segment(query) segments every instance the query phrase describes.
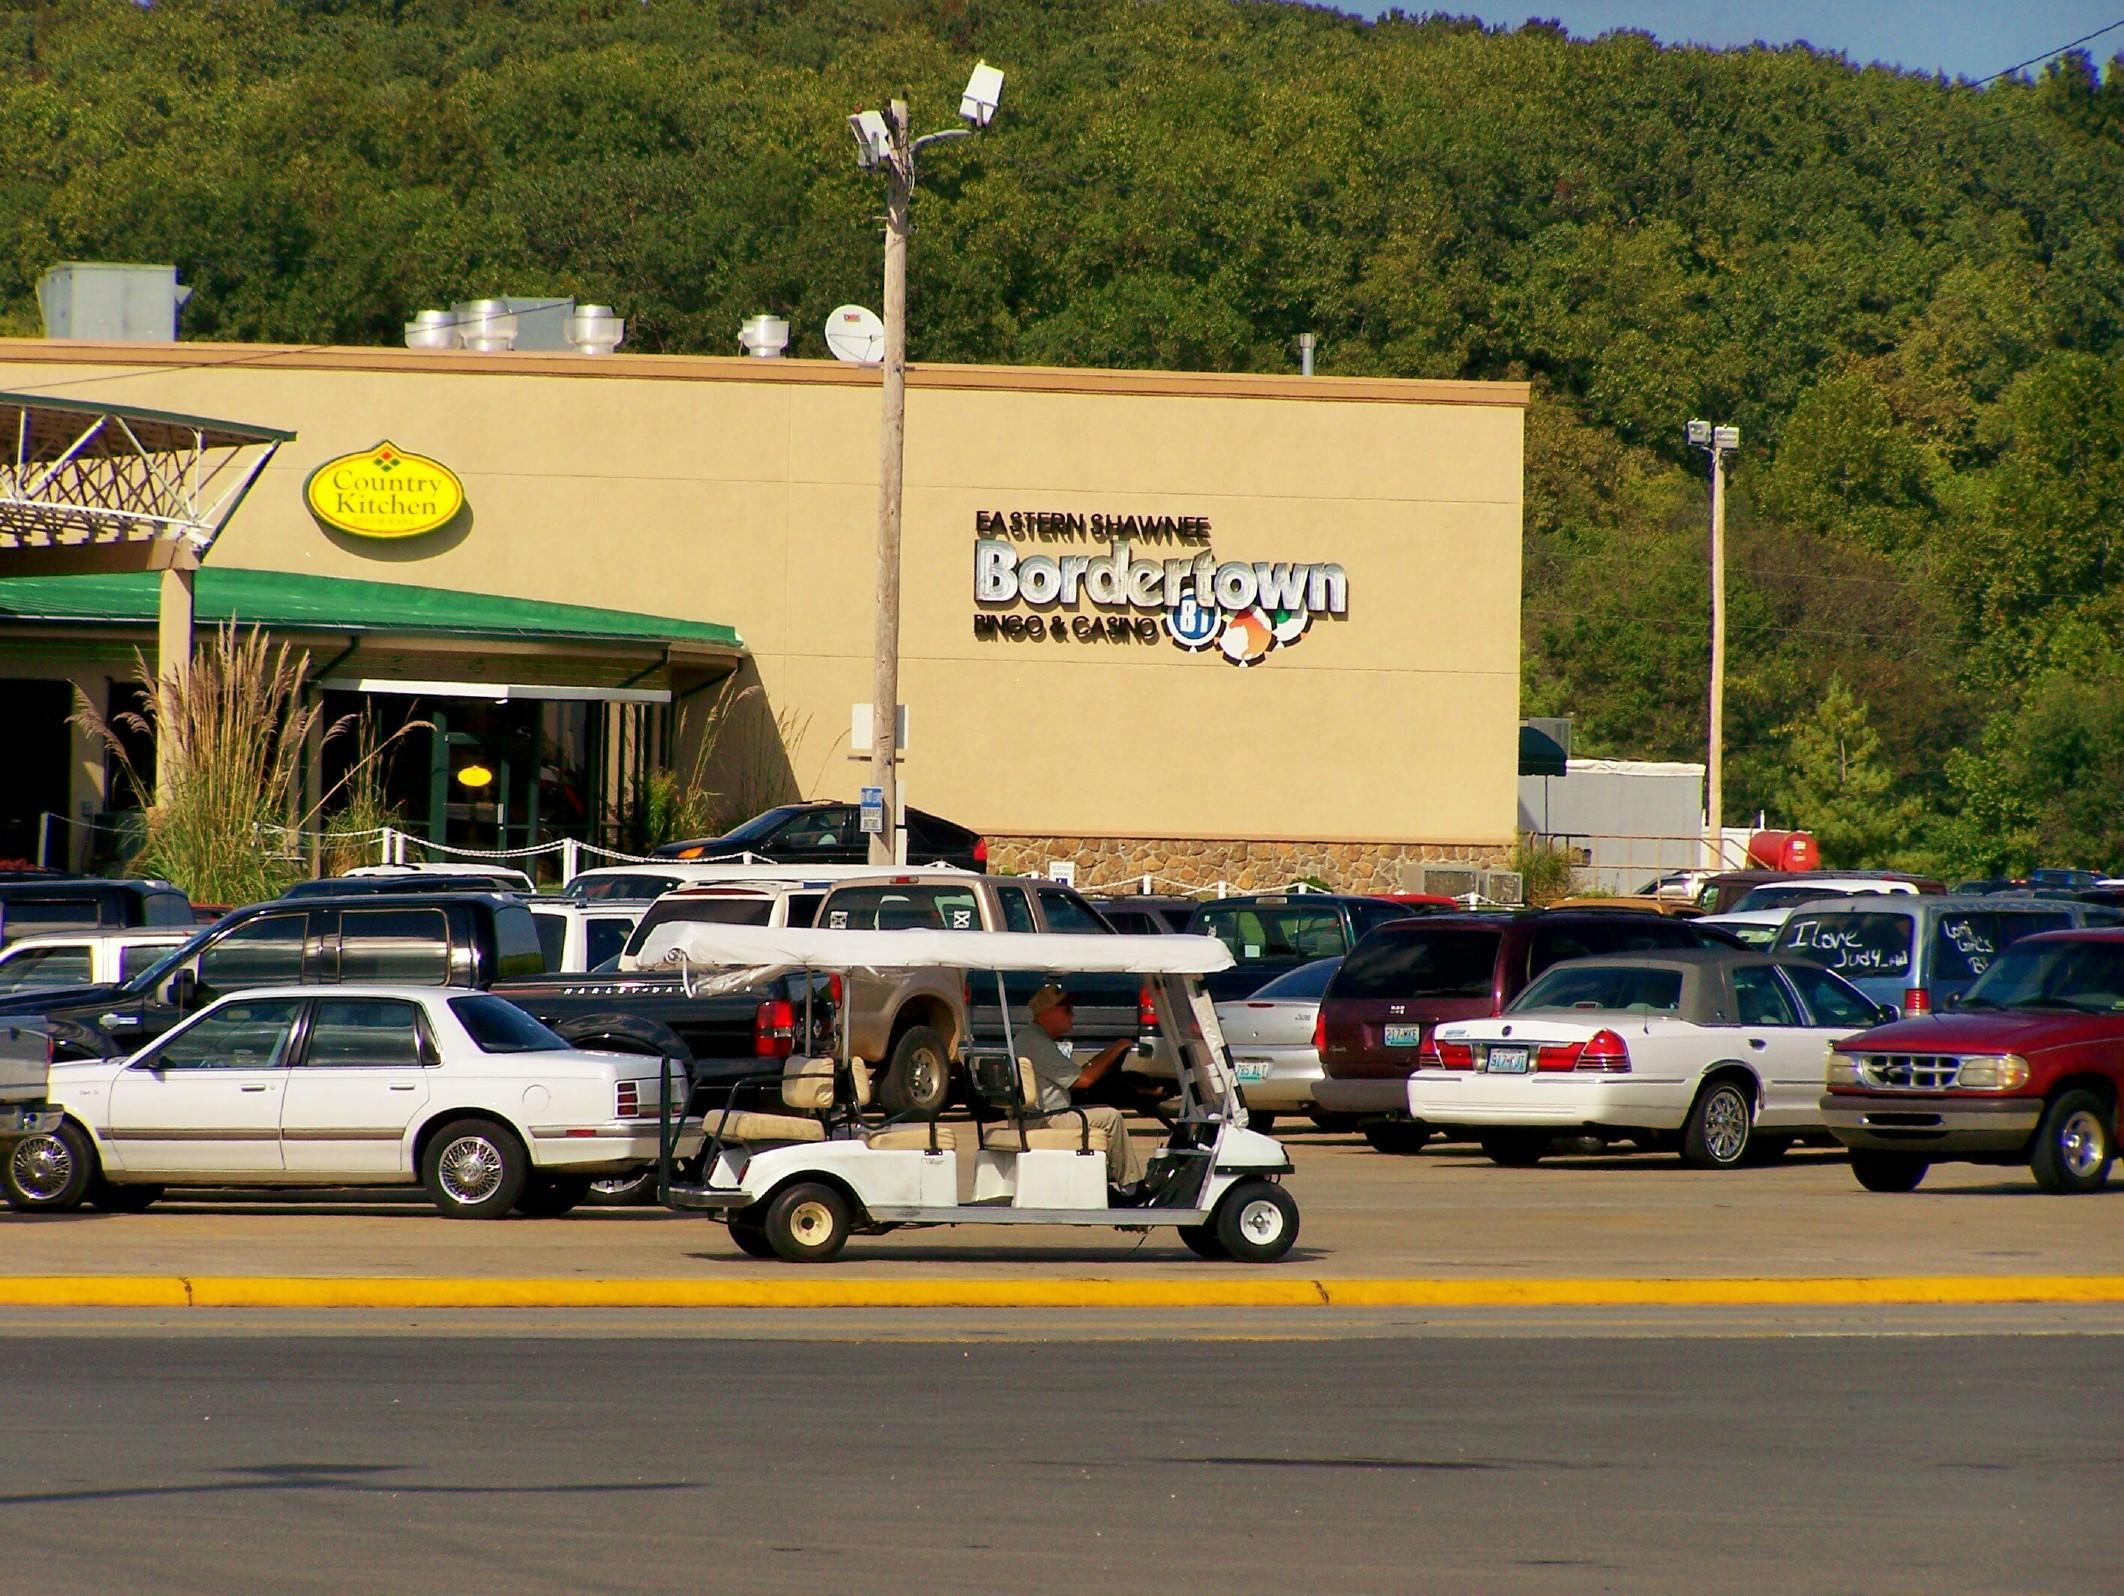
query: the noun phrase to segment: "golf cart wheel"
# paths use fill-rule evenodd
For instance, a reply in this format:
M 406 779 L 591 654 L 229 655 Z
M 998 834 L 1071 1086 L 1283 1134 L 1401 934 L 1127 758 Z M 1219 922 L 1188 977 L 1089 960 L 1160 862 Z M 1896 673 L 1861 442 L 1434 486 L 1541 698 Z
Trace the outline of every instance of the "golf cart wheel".
M 1747 1085 L 1730 1075 L 1714 1079 L 1701 1088 L 1682 1131 L 1681 1158 L 1683 1163 L 1696 1169 L 1723 1170 L 1740 1166 L 1747 1158 L 1753 1133 L 1754 1095 Z
M 533 1172 L 527 1179 L 515 1205 L 515 1211 L 527 1218 L 560 1218 L 583 1202 L 589 1193 L 591 1182 L 587 1176 L 559 1173 Z
M 422 1182 L 439 1212 L 450 1219 L 500 1219 L 515 1206 L 531 1173 L 528 1155 L 515 1135 L 491 1120 L 466 1118 L 452 1121 L 440 1128 L 427 1142 L 421 1161 Z
M 930 1025 L 913 1025 L 903 1032 L 893 1045 L 878 1097 L 888 1116 L 915 1113 L 929 1118 L 941 1113 L 949 1099 L 951 1080 L 950 1054 L 942 1035 Z
M 81 1207 L 99 1173 L 94 1150 L 84 1130 L 67 1119 L 55 1131 L 23 1137 L 7 1151 L 4 1169 L 4 1193 L 7 1206 L 19 1212 L 70 1212 Z
M 778 1255 L 761 1220 L 756 1216 L 749 1219 L 734 1213 L 727 1222 L 732 1242 L 747 1256 L 757 1259 L 776 1259 Z
M 1298 1204 L 1280 1186 L 1266 1180 L 1250 1179 L 1236 1184 L 1219 1203 L 1211 1221 L 1217 1242 L 1234 1262 L 1267 1263 L 1282 1258 L 1295 1242 L 1299 1229 Z
M 1479 1144 L 1484 1154 L 1494 1163 L 1502 1167 L 1523 1168 L 1536 1166 L 1546 1153 L 1551 1139 L 1547 1132 L 1504 1131 L 1481 1136 Z
M 92 1183 L 87 1201 L 102 1212 L 134 1214 L 143 1212 L 164 1195 L 165 1187 L 149 1184 L 117 1184 L 100 1177 Z
M 838 1256 L 851 1232 L 852 1224 L 848 1201 L 838 1189 L 818 1182 L 799 1182 L 783 1188 L 768 1204 L 763 1221 L 764 1234 L 774 1256 L 792 1264 L 826 1262 Z
M 1211 1261 L 1229 1261 L 1230 1256 L 1218 1241 L 1214 1225 L 1207 1224 L 1194 1226 L 1181 1226 L 1177 1228 L 1179 1239 L 1196 1257 Z
M 2054 1194 L 2080 1194 L 2096 1191 L 2106 1183 L 2115 1154 L 2112 1126 L 2114 1117 L 2100 1097 L 2081 1089 L 2060 1094 L 2044 1111 L 2034 1139 L 2030 1166 L 2040 1188 Z
M 1365 1125 L 1362 1130 L 1363 1139 L 1373 1150 L 1390 1155 L 1405 1156 L 1420 1152 L 1431 1136 L 1428 1126 L 1402 1120 L 1379 1120 Z
M 583 1201 L 587 1206 L 606 1207 L 640 1206 L 656 1202 L 657 1172 L 654 1165 L 626 1175 L 606 1177 L 593 1180 Z
M 1851 1169 L 1858 1182 L 1869 1191 L 1885 1193 L 1905 1193 L 1915 1190 L 1924 1178 L 1929 1166 L 1927 1161 L 1913 1154 L 1867 1149 L 1853 1149 L 1850 1154 Z

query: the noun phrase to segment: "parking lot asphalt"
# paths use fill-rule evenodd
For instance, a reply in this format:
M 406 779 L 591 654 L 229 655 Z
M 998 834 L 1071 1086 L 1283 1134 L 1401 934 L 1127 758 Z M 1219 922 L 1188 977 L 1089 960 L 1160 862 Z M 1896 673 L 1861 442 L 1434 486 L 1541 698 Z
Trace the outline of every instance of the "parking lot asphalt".
M 440 1219 L 417 1193 L 185 1194 L 142 1213 L 0 1218 L 0 1284 L 29 1277 L 372 1277 L 400 1280 L 724 1281 L 1159 1280 L 1485 1281 L 2124 1277 L 2124 1188 L 2076 1199 L 2041 1195 L 2024 1171 L 1943 1164 L 1915 1194 L 1884 1196 L 1859 1189 L 1840 1154 L 1801 1148 L 1775 1167 L 1713 1173 L 1686 1170 L 1667 1155 L 1561 1156 L 1532 1169 L 1500 1169 L 1470 1146 L 1436 1145 L 1414 1158 L 1376 1154 L 1355 1137 L 1303 1132 L 1285 1138 L 1296 1167 L 1287 1184 L 1302 1206 L 1302 1233 L 1289 1259 L 1271 1267 L 1206 1263 L 1191 1256 L 1167 1229 L 1139 1235 L 1104 1229 L 939 1229 L 854 1238 L 837 1264 L 805 1271 L 744 1257 L 715 1222 L 656 1209 L 584 1209 L 562 1219 L 459 1224 Z

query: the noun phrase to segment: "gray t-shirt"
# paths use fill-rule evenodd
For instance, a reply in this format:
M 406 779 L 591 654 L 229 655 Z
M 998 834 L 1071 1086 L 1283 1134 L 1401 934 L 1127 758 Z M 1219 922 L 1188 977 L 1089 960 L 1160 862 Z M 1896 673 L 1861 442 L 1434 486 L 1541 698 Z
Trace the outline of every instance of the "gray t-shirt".
M 1039 1086 L 1037 1110 L 1045 1115 L 1071 1107 L 1071 1088 L 1081 1071 L 1064 1046 L 1051 1037 L 1027 1016 L 1014 1038 L 1019 1056 L 1030 1061 Z

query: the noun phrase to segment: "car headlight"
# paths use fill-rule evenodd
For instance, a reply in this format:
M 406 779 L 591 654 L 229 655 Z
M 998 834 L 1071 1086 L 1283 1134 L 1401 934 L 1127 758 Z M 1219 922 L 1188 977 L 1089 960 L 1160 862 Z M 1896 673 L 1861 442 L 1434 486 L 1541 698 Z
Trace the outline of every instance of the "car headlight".
M 1863 1085 L 1858 1058 L 1840 1054 L 1832 1050 L 1827 1057 L 1826 1080 L 1828 1087 L 1857 1087 Z
M 2030 1075 L 2030 1066 L 2024 1057 L 2009 1054 L 2004 1056 L 1966 1058 L 1960 1064 L 1955 1083 L 1957 1089 L 2003 1091 L 2017 1090 L 2026 1084 Z

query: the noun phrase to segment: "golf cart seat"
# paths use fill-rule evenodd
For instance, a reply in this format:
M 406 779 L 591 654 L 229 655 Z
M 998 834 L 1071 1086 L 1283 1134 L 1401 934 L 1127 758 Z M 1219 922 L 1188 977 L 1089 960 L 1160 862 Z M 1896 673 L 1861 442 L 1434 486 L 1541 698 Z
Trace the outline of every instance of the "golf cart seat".
M 956 1150 L 956 1137 L 952 1127 L 940 1125 L 933 1121 L 887 1126 L 861 1131 L 861 1140 L 871 1149 L 907 1149 L 944 1152 Z
M 836 1105 L 835 1060 L 825 1057 L 793 1055 L 784 1062 L 780 1092 L 787 1113 L 736 1109 L 725 1115 L 711 1115 L 708 1124 L 721 1140 L 752 1143 L 768 1142 L 801 1143 L 826 1141 L 829 1116 Z M 851 1060 L 851 1076 L 856 1108 L 867 1106 L 871 1096 L 870 1072 L 863 1059 Z
M 980 1146 L 998 1152 L 1049 1150 L 1104 1153 L 1109 1142 L 1104 1127 L 1093 1127 L 1081 1109 L 1072 1108 L 1046 1114 L 1037 1111 L 1039 1082 L 1030 1060 L 1021 1056 L 1013 1061 L 1001 1053 L 968 1054 L 977 1091 L 989 1102 L 1006 1110 L 1007 1118 L 981 1125 Z

